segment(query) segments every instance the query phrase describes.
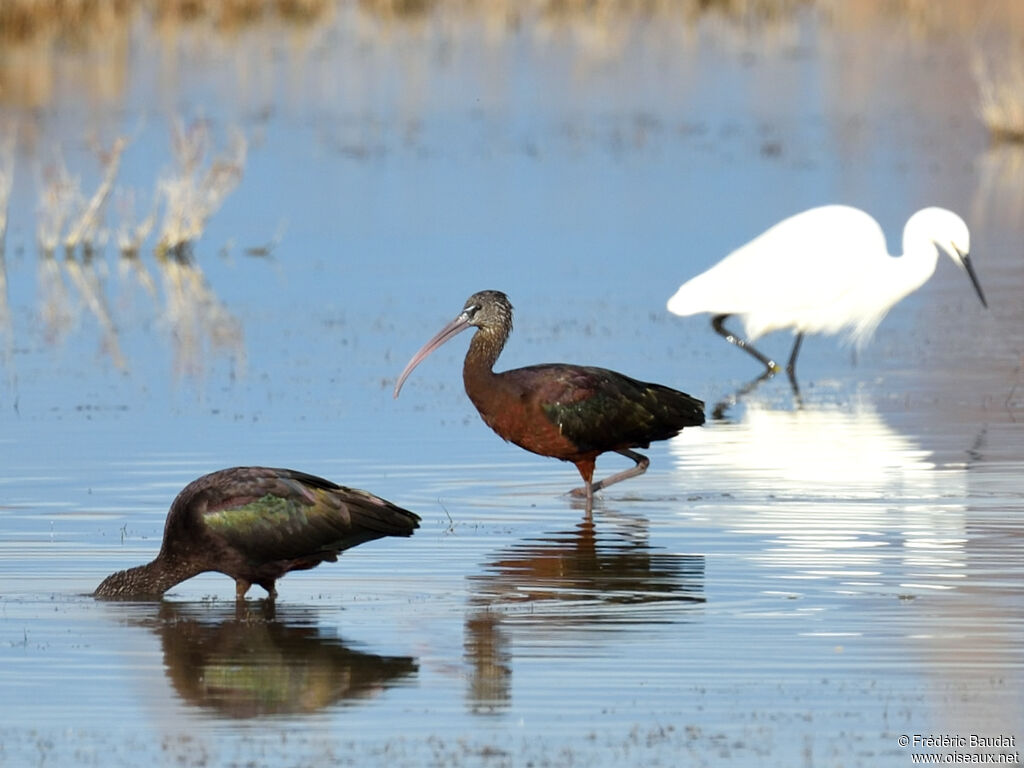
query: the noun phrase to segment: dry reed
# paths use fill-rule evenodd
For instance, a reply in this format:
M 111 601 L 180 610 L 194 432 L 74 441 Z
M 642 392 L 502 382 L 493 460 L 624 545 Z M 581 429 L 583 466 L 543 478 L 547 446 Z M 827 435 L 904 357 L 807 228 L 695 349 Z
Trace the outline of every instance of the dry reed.
M 1001 140 L 1024 141 L 1024 61 L 1018 56 L 1001 57 L 999 67 L 990 65 L 981 55 L 976 54 L 973 61 L 973 70 L 979 93 L 979 101 L 978 108 L 980 117 L 994 139 Z
M 228 195 L 236 188 L 242 177 L 246 160 L 247 143 L 243 133 L 232 129 L 229 148 L 226 153 L 216 158 L 204 170 L 203 165 L 209 141 L 208 123 L 197 121 L 186 127 L 179 119 L 175 122 L 173 146 L 178 168 L 159 182 L 159 190 L 164 202 L 164 211 L 157 248 L 157 253 L 166 253 L 196 241 L 202 233 L 209 219 L 221 206 Z
M 0 253 L 3 250 L 7 225 L 7 215 L 10 196 L 13 184 L 15 157 L 15 147 L 17 134 L 14 122 L 6 122 L 0 125 Z

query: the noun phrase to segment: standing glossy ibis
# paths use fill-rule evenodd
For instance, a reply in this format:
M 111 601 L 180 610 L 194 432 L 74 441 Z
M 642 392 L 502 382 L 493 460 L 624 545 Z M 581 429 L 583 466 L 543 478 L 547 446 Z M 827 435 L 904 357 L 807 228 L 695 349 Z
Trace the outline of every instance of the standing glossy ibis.
M 704 272 L 684 283 L 666 304 L 670 312 L 683 316 L 711 312 L 715 331 L 762 362 L 769 376 L 782 369 L 750 344 L 763 334 L 780 329 L 792 329 L 796 337 L 786 369 L 795 384 L 795 364 L 804 333 L 837 334 L 843 330 L 859 348 L 869 340 L 880 322 L 894 305 L 925 283 L 935 271 L 940 249 L 967 273 L 983 305 L 988 306 L 969 258 L 969 231 L 962 218 L 949 210 L 933 207 L 918 211 L 907 221 L 903 234 L 903 255 L 897 259 L 889 256 L 881 226 L 866 212 L 848 206 L 830 205 L 805 211 L 781 221 Z M 725 329 L 724 322 L 730 315 L 739 315 L 745 327 L 746 340 Z
M 512 330 L 512 304 L 503 292 L 488 290 L 471 295 L 459 315 L 436 334 L 412 358 L 399 377 L 394 390 L 395 398 L 411 371 L 436 348 L 465 329 L 476 326 L 463 367 L 464 388 L 486 424 L 503 438 L 531 452 L 574 463 L 585 483 L 572 494 L 586 497 L 588 511 L 595 491 L 644 472 L 650 460 L 631 449 L 673 437 L 686 427 L 704 424 L 703 402 L 689 395 L 658 384 L 642 382 L 608 369 L 555 363 L 532 366 L 494 373 L 493 368 Z M 592 482 L 596 456 L 612 450 L 635 461 L 635 466 L 597 482 Z
M 310 569 L 325 561 L 336 561 L 341 551 L 384 536 L 410 536 L 417 527 L 420 517 L 366 491 L 340 486 L 328 480 L 294 470 L 257 467 L 234 467 L 205 475 L 188 484 L 177 496 L 168 512 L 160 554 L 151 563 L 112 574 L 100 584 L 93 595 L 104 598 L 156 598 L 177 584 L 200 573 L 210 571 L 222 572 L 236 580 L 236 598 L 242 599 L 252 583 L 263 587 L 272 600 L 276 595 L 275 581 L 290 571 Z

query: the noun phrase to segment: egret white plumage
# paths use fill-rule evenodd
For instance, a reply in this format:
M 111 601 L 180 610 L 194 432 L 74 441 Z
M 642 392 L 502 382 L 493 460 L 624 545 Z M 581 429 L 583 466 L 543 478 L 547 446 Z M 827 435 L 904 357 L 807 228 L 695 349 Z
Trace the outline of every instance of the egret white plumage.
M 786 369 L 792 378 L 804 333 L 837 334 L 843 332 L 858 349 L 869 341 L 882 319 L 894 305 L 925 283 L 934 274 L 940 249 L 966 272 L 984 307 L 988 305 L 968 255 L 970 247 L 968 226 L 956 213 L 934 206 L 917 211 L 905 224 L 902 257 L 890 257 L 882 228 L 868 213 L 849 206 L 831 205 L 806 210 L 778 223 L 701 274 L 684 283 L 667 302 L 668 311 L 681 316 L 711 312 L 715 331 L 759 360 L 771 375 L 782 369 L 750 343 L 773 330 L 791 329 L 796 337 Z M 743 339 L 724 327 L 726 318 L 739 315 L 746 331 Z

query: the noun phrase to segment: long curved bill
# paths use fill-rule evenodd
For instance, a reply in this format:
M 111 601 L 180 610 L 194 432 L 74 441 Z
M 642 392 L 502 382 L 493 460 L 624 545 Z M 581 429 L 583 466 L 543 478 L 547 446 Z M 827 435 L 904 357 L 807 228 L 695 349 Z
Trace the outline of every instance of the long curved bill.
M 464 312 L 446 325 L 417 352 L 406 366 L 398 378 L 393 394 L 393 398 L 398 398 L 401 387 L 414 368 L 436 349 L 455 336 L 470 327 L 469 316 Z
M 958 253 L 961 262 L 966 271 L 979 298 L 986 309 L 988 305 L 976 274 L 974 270 L 972 262 L 970 261 L 968 253 L 961 253 L 958 249 Z

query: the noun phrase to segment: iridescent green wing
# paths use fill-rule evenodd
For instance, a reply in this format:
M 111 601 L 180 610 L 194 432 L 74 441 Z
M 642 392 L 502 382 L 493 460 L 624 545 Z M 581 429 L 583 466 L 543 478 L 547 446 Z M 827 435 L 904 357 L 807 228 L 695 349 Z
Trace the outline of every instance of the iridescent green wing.
M 546 393 L 542 407 L 545 414 L 579 450 L 608 450 L 614 447 L 646 447 L 652 441 L 666 439 L 675 435 L 684 427 L 704 424 L 703 402 L 686 394 L 661 385 L 639 381 L 613 371 L 600 368 L 568 366 L 556 377 L 545 377 Z
M 218 486 L 218 493 L 210 496 L 202 517 L 207 528 L 255 562 L 290 559 L 341 551 L 363 542 L 387 535 L 409 535 L 416 526 L 418 517 L 368 493 L 344 487 L 318 477 L 288 470 L 246 468 Z

